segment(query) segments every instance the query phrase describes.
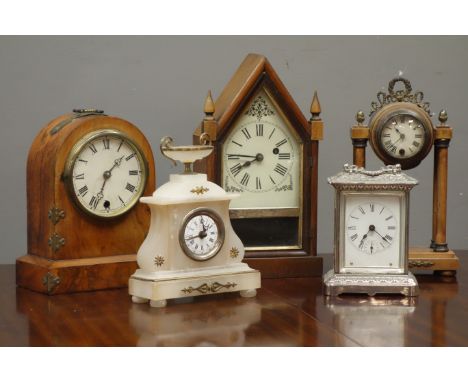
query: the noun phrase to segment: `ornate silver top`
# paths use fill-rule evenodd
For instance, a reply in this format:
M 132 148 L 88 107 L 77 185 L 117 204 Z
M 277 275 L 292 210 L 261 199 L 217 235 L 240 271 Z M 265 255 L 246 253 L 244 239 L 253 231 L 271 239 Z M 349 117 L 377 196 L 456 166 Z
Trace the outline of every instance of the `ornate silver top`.
M 357 190 L 366 190 L 370 189 L 375 190 L 409 190 L 419 183 L 418 181 L 401 171 L 401 167 L 399 164 L 395 165 L 390 165 L 383 167 L 379 170 L 374 171 L 366 170 L 364 168 L 353 165 L 345 164 L 344 166 L 344 170 L 336 175 L 328 178 L 328 183 L 335 187 L 336 189 Z

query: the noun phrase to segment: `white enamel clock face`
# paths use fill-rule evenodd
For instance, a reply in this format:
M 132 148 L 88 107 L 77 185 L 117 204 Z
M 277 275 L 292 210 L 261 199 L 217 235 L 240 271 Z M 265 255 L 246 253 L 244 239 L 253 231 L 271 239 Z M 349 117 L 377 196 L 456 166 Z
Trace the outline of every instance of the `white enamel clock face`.
M 79 207 L 91 215 L 101 217 L 114 217 L 122 215 L 134 206 L 143 192 L 146 181 L 146 166 L 141 152 L 131 140 L 117 131 L 109 130 L 104 130 L 83 138 L 73 149 L 74 154 L 68 166 L 70 189 Z
M 180 230 L 179 239 L 180 244 L 184 252 L 190 257 L 195 260 L 202 261 L 210 259 L 218 253 L 221 248 L 224 241 L 224 226 L 220 217 L 214 211 L 207 209 L 199 209 L 190 213 L 185 219 Z
M 401 232 L 400 202 L 401 198 L 397 195 L 376 195 L 347 196 L 346 201 L 344 223 L 344 256 L 342 266 L 348 271 L 366 268 L 380 268 L 397 269 L 402 268 L 401 259 Z
M 231 202 L 231 208 L 290 208 L 299 207 L 300 195 L 301 146 L 284 120 L 273 104 L 266 92 L 262 90 L 253 99 L 252 103 L 246 107 L 245 111 L 238 120 L 223 145 L 222 159 L 223 173 L 223 187 L 228 191 L 241 193 L 241 197 Z
M 425 140 L 425 133 L 421 122 L 416 118 L 411 115 L 402 113 L 389 119 L 383 127 L 381 135 L 381 143 L 384 150 L 392 157 L 399 159 L 409 158 L 419 153 L 424 146 Z

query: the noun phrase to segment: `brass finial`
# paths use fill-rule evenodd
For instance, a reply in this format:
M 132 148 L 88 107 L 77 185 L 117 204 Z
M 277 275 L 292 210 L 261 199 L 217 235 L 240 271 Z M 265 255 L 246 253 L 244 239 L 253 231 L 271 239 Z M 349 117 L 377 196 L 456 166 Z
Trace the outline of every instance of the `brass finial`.
M 444 109 L 442 109 L 439 114 L 438 118 L 442 125 L 444 125 L 448 118 L 448 115 L 446 110 Z
M 212 98 L 211 91 L 209 91 L 207 96 L 205 100 L 204 107 L 204 112 L 206 116 L 205 119 L 212 119 L 215 111 L 215 106 Z
M 312 115 L 312 120 L 315 120 L 319 119 L 319 116 L 321 112 L 321 108 L 317 93 L 317 91 L 315 91 L 314 94 L 310 109 L 310 111 Z
M 361 110 L 359 110 L 356 115 L 356 118 L 355 116 L 357 123 L 358 121 L 358 125 L 362 125 L 362 124 L 365 120 L 365 115 L 363 111 Z

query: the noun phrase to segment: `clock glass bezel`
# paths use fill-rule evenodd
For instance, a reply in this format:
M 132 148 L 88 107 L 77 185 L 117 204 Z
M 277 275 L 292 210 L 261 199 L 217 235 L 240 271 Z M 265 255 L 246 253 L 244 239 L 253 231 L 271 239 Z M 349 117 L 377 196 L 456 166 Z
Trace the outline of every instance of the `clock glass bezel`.
M 100 129 L 86 134 L 74 144 L 66 161 L 63 176 L 67 190 L 73 202 L 81 211 L 94 218 L 106 220 L 114 219 L 123 216 L 135 206 L 143 194 L 145 190 L 148 179 L 148 163 L 140 147 L 126 134 L 120 130 L 112 129 Z M 104 136 L 109 136 L 118 139 L 124 140 L 126 144 L 132 148 L 136 154 L 141 167 L 141 185 L 138 190 L 129 203 L 126 203 L 124 207 L 114 212 L 107 214 L 97 214 L 90 209 L 85 207 L 78 198 L 75 191 L 73 181 L 73 172 L 75 164 L 80 154 L 86 147 L 89 143 Z
M 248 109 L 251 104 L 263 91 L 268 98 L 268 101 L 272 104 L 280 119 L 286 126 L 288 133 L 292 137 L 297 148 L 297 156 L 295 160 L 298 164 L 298 172 L 297 193 L 299 207 L 287 208 L 276 207 L 270 209 L 262 207 L 254 208 L 230 208 L 230 215 L 231 219 L 266 218 L 271 218 L 294 217 L 298 218 L 297 241 L 295 245 L 282 245 L 246 246 L 246 250 L 251 251 L 286 250 L 295 250 L 303 248 L 303 226 L 304 202 L 303 198 L 304 190 L 304 160 L 304 142 L 271 93 L 267 85 L 261 85 L 248 98 L 248 102 L 241 108 L 241 112 L 233 121 L 222 140 L 220 151 L 220 184 L 224 185 L 224 178 L 230 174 L 226 174 L 224 151 L 225 146 L 229 137 L 234 131 L 238 129 L 239 117 L 243 115 Z
M 378 190 L 376 191 L 340 191 L 337 200 L 336 221 L 339 221 L 339 228 L 335 230 L 335 243 L 336 241 L 335 254 L 335 273 L 342 274 L 406 274 L 408 271 L 407 257 L 408 251 L 408 223 L 407 225 L 409 204 L 407 191 L 394 191 Z M 399 246 L 392 249 L 399 252 L 398 257 L 398 266 L 379 266 L 357 267 L 346 266 L 346 260 L 347 220 L 350 210 L 347 205 L 352 198 L 358 198 L 364 200 L 371 200 L 376 202 L 380 198 L 386 197 L 398 198 L 399 203 L 399 207 L 398 211 L 399 215 L 398 233 L 399 237 Z M 378 256 L 377 252 L 376 254 L 372 256 Z M 398 212 L 393 210 L 394 213 Z
M 401 164 L 402 169 L 410 169 L 415 167 L 430 153 L 434 140 L 434 128 L 431 120 L 425 111 L 411 103 L 403 102 L 389 105 L 384 107 L 376 112 L 371 118 L 369 123 L 370 135 L 370 142 L 375 154 L 387 165 Z M 403 158 L 399 158 L 392 155 L 383 147 L 382 133 L 384 129 L 392 119 L 400 115 L 409 115 L 416 119 L 421 123 L 424 136 L 424 141 L 421 148 L 413 155 Z
M 190 258 L 196 261 L 205 261 L 210 259 L 217 255 L 221 249 L 224 243 L 225 237 L 225 228 L 224 223 L 221 217 L 217 212 L 212 209 L 204 207 L 200 207 L 190 211 L 185 217 L 184 217 L 180 226 L 179 233 L 179 244 L 183 252 Z M 203 255 L 199 255 L 194 253 L 187 245 L 185 239 L 185 231 L 187 224 L 191 221 L 196 217 L 201 215 L 205 215 L 210 217 L 215 223 L 217 227 L 218 233 L 218 237 L 215 243 L 215 245 L 210 251 Z

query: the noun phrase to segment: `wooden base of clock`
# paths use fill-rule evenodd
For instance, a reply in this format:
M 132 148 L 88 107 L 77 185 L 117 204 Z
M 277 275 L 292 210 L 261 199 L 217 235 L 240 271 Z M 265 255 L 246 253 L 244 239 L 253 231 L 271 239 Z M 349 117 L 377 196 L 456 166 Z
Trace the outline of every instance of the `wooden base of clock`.
M 459 267 L 459 259 L 454 252 L 450 250 L 446 252 L 434 252 L 431 248 L 417 247 L 409 249 L 409 269 L 412 271 L 418 271 L 422 270 L 427 271 L 433 271 L 441 274 L 445 276 L 455 276 L 456 272 Z
M 152 307 L 165 307 L 168 299 L 172 299 L 195 296 L 231 292 L 240 292 L 241 297 L 254 297 L 257 289 L 261 288 L 261 277 L 259 272 L 250 268 L 245 264 L 240 263 L 234 267 L 228 267 L 225 269 L 208 269 L 195 272 L 191 271 L 169 272 L 164 275 L 159 275 L 154 278 L 147 278 L 143 273 L 139 274 L 138 271 L 129 278 L 129 293 L 132 297 L 133 303 L 145 303 L 149 302 Z
M 51 295 L 64 293 L 88 291 L 114 288 L 127 287 L 129 277 L 137 270 L 136 255 L 123 255 L 94 258 L 87 258 L 67 260 L 48 260 L 41 257 L 30 255 L 26 255 L 17 259 L 16 264 L 16 269 L 17 285 L 23 287 L 39 292 Z
M 311 277 L 322 276 L 323 272 L 323 259 L 319 256 L 303 256 L 279 257 L 275 258 L 271 257 L 266 258 L 256 257 L 246 257 L 252 254 L 247 252 L 243 262 L 247 263 L 252 268 L 261 271 L 261 277 L 265 279 L 274 278 L 303 277 Z

